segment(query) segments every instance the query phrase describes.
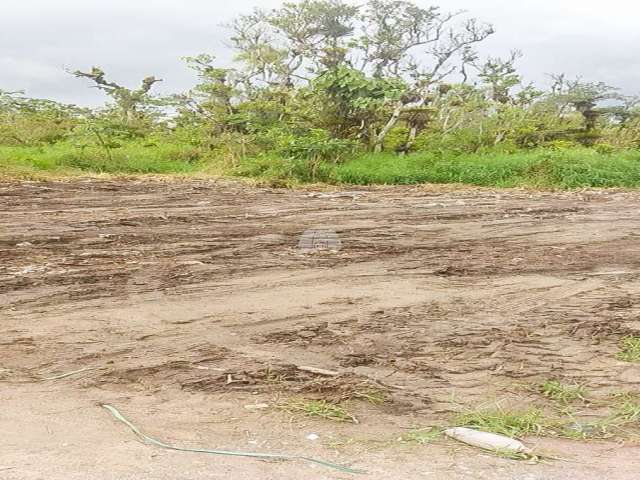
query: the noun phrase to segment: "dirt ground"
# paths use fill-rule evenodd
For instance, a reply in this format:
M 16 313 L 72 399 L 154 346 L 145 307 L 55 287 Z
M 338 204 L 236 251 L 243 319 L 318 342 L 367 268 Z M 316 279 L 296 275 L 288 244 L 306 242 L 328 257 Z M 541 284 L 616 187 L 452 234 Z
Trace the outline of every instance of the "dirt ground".
M 552 377 L 582 384 L 597 398 L 640 389 L 640 366 L 615 359 L 619 339 L 640 329 L 640 194 L 617 191 L 550 193 L 426 187 L 379 188 L 345 192 L 257 188 L 225 181 L 88 181 L 0 184 L 0 476 L 1 480 L 141 479 L 349 479 L 636 479 L 640 470 L 640 445 L 632 440 L 582 441 L 529 437 L 527 444 L 564 459 L 530 463 L 505 459 L 442 439 L 428 445 L 399 440 L 410 430 L 430 425 L 447 425 L 459 410 L 504 402 L 526 405 L 546 400 L 529 387 Z M 300 461 L 271 461 L 170 451 L 142 443 L 100 405 L 115 406 L 147 434 L 179 446 L 307 455 L 368 471 L 356 476 Z M 344 405 L 359 423 L 340 422 L 304 416 L 282 406 L 304 399 L 320 399 Z M 313 231 L 334 250 L 301 249 Z

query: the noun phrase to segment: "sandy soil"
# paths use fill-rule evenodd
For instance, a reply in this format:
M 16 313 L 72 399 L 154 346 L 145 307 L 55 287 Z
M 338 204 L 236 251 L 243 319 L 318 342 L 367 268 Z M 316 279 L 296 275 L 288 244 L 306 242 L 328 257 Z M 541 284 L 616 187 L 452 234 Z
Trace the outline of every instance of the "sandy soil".
M 346 193 L 266 189 L 225 182 L 86 181 L 66 183 L 4 183 L 0 188 L 0 479 L 296 479 L 300 478 L 445 479 L 636 479 L 640 470 L 640 446 L 632 441 L 579 441 L 527 438 L 528 444 L 567 460 L 531 464 L 500 458 L 443 439 L 427 446 L 398 440 L 409 430 L 429 425 L 447 425 L 456 411 L 499 402 L 525 404 L 545 401 L 529 387 L 551 377 L 583 383 L 596 398 L 640 389 L 640 366 L 614 359 L 620 337 L 640 331 L 640 194 L 624 192 L 543 193 L 426 187 L 365 189 Z M 148 434 L 180 446 L 290 453 L 318 457 L 368 471 L 357 476 L 298 461 L 266 461 L 170 451 L 143 444 L 100 405 L 112 404 Z M 357 425 L 305 417 L 277 406 L 301 398 L 342 402 L 358 420 Z M 300 250 L 300 235 L 313 229 L 337 233 L 328 240 L 336 250 Z M 374 394 L 385 399 L 379 406 L 366 400 Z M 314 373 L 305 367 L 325 369 L 336 374 Z M 46 379 L 85 368 L 70 377 Z

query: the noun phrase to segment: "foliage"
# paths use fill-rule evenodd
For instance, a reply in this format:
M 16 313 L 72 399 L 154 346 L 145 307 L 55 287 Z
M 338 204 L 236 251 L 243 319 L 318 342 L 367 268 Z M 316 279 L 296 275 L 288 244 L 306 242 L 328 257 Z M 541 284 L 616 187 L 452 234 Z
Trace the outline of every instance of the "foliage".
M 0 145 L 19 145 L 30 146 L 48 144 L 52 144 L 64 139 L 77 123 L 80 110 L 74 106 L 64 105 L 54 101 L 28 98 L 21 92 L 7 92 L 0 90 Z
M 525 82 L 516 66 L 522 54 L 516 50 L 505 57 L 481 58 L 474 48 L 494 33 L 493 27 L 459 12 L 448 13 L 435 6 L 425 7 L 406 0 L 367 0 L 358 4 L 341 0 L 300 0 L 269 11 L 258 9 L 231 22 L 229 42 L 236 52 L 235 64 L 220 66 L 213 55 L 203 54 L 183 59 L 197 79 L 189 91 L 162 97 L 153 93 L 160 79 L 150 75 L 133 88 L 116 83 L 100 67 L 69 72 L 105 93 L 109 101 L 102 108 L 86 109 L 0 90 L 0 147 L 25 147 L 14 151 L 18 155 L 32 147 L 49 146 L 58 166 L 64 164 L 56 154 L 64 149 L 86 171 L 128 171 L 132 164 L 123 160 L 130 151 L 161 151 L 153 145 L 184 149 L 184 156 L 219 171 L 286 182 L 311 181 L 374 183 L 459 182 L 504 186 L 526 185 L 568 188 L 588 186 L 636 186 L 639 181 L 637 150 L 640 146 L 640 97 L 621 95 L 616 88 L 600 82 L 554 75 L 550 86 L 543 90 Z M 33 166 L 49 154 L 38 151 L 33 158 Z M 184 167 L 193 172 L 190 159 Z M 183 164 L 170 164 L 179 171 Z
M 132 126 L 144 119 L 149 114 L 149 110 L 153 103 L 149 93 L 153 86 L 162 80 L 152 76 L 147 77 L 143 79 L 139 88 L 135 89 L 131 89 L 120 85 L 115 82 L 107 80 L 105 76 L 105 72 L 100 68 L 95 66 L 88 72 L 83 72 L 79 70 L 71 73 L 76 77 L 90 79 L 95 85 L 95 87 L 105 92 L 114 102 L 114 107 L 111 111 L 116 113 L 119 117 L 120 122 L 128 126 Z
M 361 184 L 460 183 L 492 187 L 511 187 L 522 186 L 554 188 L 613 187 L 640 187 L 640 152 L 629 151 L 603 156 L 590 149 L 580 148 L 560 151 L 546 149 L 512 152 L 493 150 L 478 154 L 437 153 L 421 152 L 399 158 L 393 154 L 373 155 L 364 155 L 337 167 L 335 177 L 338 182 Z
M 67 142 L 44 147 L 0 147 L 0 175 L 22 178 L 42 178 L 46 176 L 57 176 L 106 173 L 115 174 L 187 174 L 203 170 L 204 166 L 201 162 L 198 153 L 179 144 L 161 143 L 154 145 L 137 142 L 129 142 L 112 152 L 110 158 L 102 148 L 91 146 L 81 149 L 71 143 Z

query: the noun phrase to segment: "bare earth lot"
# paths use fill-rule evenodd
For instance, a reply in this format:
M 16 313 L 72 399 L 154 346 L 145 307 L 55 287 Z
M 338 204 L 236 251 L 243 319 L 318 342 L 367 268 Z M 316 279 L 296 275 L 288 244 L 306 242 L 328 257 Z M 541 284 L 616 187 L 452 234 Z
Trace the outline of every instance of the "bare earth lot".
M 522 191 L 457 190 L 431 187 L 363 189 L 349 194 L 257 188 L 226 182 L 86 181 L 66 183 L 0 183 L 0 478 L 25 480 L 228 479 L 370 478 L 375 479 L 636 479 L 640 470 L 640 445 L 631 441 L 588 441 L 529 438 L 527 443 L 566 460 L 531 464 L 496 457 L 443 439 L 427 446 L 397 440 L 413 428 L 449 423 L 457 411 L 501 402 L 524 405 L 545 401 L 529 387 L 552 377 L 584 384 L 594 398 L 640 390 L 640 365 L 618 361 L 614 356 L 621 337 L 640 331 L 640 194 L 620 192 L 537 193 Z M 367 475 L 353 475 L 302 462 L 281 462 L 177 452 L 144 445 L 99 405 L 111 403 L 147 433 L 179 446 L 303 454 L 367 470 Z M 277 406 L 301 399 L 321 399 L 345 405 L 358 424 L 305 417 Z M 305 252 L 296 247 L 303 231 L 316 228 L 332 229 L 343 243 L 339 251 Z M 331 370 L 338 375 L 313 374 L 304 366 Z M 42 379 L 89 368 L 64 378 Z

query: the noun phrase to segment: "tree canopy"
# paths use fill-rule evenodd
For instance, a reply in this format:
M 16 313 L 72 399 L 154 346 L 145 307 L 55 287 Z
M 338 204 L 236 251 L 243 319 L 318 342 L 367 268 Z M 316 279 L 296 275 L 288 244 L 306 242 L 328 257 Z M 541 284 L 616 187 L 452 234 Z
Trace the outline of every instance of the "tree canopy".
M 150 74 L 131 89 L 114 81 L 99 67 L 68 72 L 105 93 L 108 101 L 102 109 L 85 109 L 27 97 L 19 92 L 0 92 L 0 144 L 34 145 L 62 141 L 73 142 L 81 148 L 94 145 L 109 152 L 123 141 L 138 139 L 153 143 L 160 137 L 233 158 L 267 153 L 315 162 L 337 161 L 356 151 L 394 151 L 400 154 L 422 149 L 472 151 L 499 146 L 516 149 L 558 144 L 608 145 L 612 147 L 637 148 L 640 144 L 639 99 L 624 95 L 605 83 L 568 78 L 564 73 L 552 76 L 549 89 L 540 89 L 522 79 L 517 65 L 523 53 L 515 50 L 506 57 L 481 58 L 475 48 L 494 33 L 494 28 L 463 12 L 445 12 L 438 6 L 422 7 L 408 0 L 370 0 L 359 3 L 337 0 L 300 0 L 270 10 L 258 9 L 238 17 L 228 25 L 229 43 L 236 53 L 234 65 L 219 65 L 210 53 L 185 58 L 186 65 L 196 74 L 196 83 L 190 91 L 164 96 L 154 94 L 154 87 L 161 80 Z

